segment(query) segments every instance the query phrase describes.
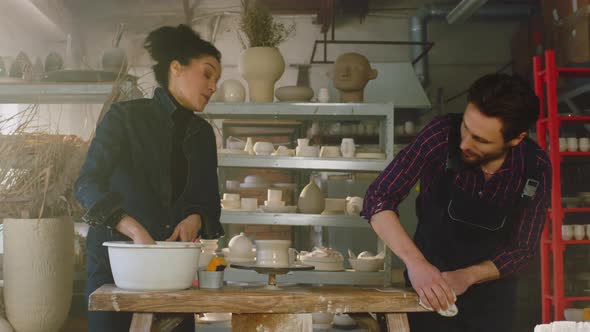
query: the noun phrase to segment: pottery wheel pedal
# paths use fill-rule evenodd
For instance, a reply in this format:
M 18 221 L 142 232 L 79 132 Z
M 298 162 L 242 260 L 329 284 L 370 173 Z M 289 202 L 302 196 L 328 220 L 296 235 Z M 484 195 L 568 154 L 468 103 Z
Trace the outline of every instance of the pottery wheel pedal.
M 276 275 L 286 274 L 293 271 L 300 271 L 313 270 L 315 266 L 303 265 L 291 265 L 287 267 L 274 267 L 264 266 L 241 264 L 231 264 L 232 268 L 248 270 L 253 270 L 260 274 L 268 274 L 268 280 L 267 284 L 264 288 L 271 290 L 278 290 L 279 288 L 276 281 Z

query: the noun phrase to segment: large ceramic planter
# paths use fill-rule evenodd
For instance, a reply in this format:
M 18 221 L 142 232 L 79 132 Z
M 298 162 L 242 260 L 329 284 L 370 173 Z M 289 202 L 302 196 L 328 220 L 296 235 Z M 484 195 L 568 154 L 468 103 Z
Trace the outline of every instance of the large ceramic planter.
M 74 230 L 71 218 L 52 218 L 50 219 L 4 219 L 4 257 L 3 262 L 4 284 L 4 298 L 8 320 L 15 330 L 21 332 L 48 332 L 59 331 L 67 317 L 71 302 L 73 287 L 74 263 Z
M 250 101 L 255 102 L 273 102 L 274 98 L 274 90 L 275 83 L 283 74 L 285 66 L 284 60 L 279 50 L 273 47 L 252 47 L 243 51 L 240 58 L 238 67 L 241 75 L 247 81 L 249 90 Z

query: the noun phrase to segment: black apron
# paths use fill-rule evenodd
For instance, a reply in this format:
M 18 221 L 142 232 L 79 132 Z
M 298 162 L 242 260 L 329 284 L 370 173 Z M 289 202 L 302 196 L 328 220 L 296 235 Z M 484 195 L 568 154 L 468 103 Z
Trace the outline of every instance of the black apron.
M 418 220 L 414 241 L 427 260 L 442 272 L 460 269 L 489 260 L 496 249 L 509 240 L 513 228 L 518 221 L 523 210 L 531 200 L 538 185 L 539 174 L 535 174 L 534 166 L 535 156 L 533 149 L 525 149 L 525 175 L 527 179 L 520 197 L 513 206 L 501 207 L 480 198 L 479 194 L 473 195 L 464 192 L 452 183 L 460 161 L 460 125 L 463 118 L 459 115 L 452 118 L 452 125 L 449 135 L 449 152 L 445 174 L 437 179 L 433 186 L 432 198 L 426 205 L 419 196 L 416 202 L 416 212 Z M 512 316 L 514 309 L 516 280 L 512 277 L 475 285 L 469 288 L 463 295 L 459 296 L 457 303 L 459 314 L 452 318 L 445 318 L 435 313 L 422 313 L 410 315 L 411 331 L 509 331 L 512 324 Z M 406 273 L 406 280 L 409 286 L 409 280 Z M 529 141 L 523 143 L 530 147 Z

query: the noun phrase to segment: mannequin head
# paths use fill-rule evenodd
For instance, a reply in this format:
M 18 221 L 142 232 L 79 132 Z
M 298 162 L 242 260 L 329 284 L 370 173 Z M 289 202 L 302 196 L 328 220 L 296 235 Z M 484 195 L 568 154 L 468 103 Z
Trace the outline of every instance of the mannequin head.
M 333 80 L 335 88 L 339 90 L 341 95 L 340 102 L 363 102 L 364 98 L 364 89 L 368 82 L 369 81 L 375 79 L 377 76 L 377 71 L 372 69 L 366 57 L 357 53 L 344 53 L 338 57 L 330 74 L 330 78 Z

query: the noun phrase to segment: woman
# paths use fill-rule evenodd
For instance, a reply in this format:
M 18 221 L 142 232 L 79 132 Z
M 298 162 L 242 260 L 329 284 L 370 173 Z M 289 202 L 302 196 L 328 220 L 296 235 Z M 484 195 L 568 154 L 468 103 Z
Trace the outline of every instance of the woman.
M 220 212 L 220 200 L 218 188 L 216 144 L 212 126 L 194 113 L 203 111 L 216 87 L 221 72 L 220 53 L 211 43 L 203 40 L 188 26 L 180 25 L 176 27 L 162 27 L 149 33 L 144 46 L 156 63 L 153 68 L 159 86 L 155 91 L 152 99 L 142 99 L 114 104 L 99 125 L 75 187 L 76 197 L 87 211 L 83 219 L 92 226 L 87 238 L 87 296 L 102 285 L 114 282 L 106 248 L 101 245 L 106 241 L 131 239 L 135 244 L 149 244 L 158 241 L 194 241 L 199 235 L 205 238 L 218 238 L 224 234 L 219 220 Z M 128 331 L 132 315 L 124 313 L 88 312 L 89 332 Z

